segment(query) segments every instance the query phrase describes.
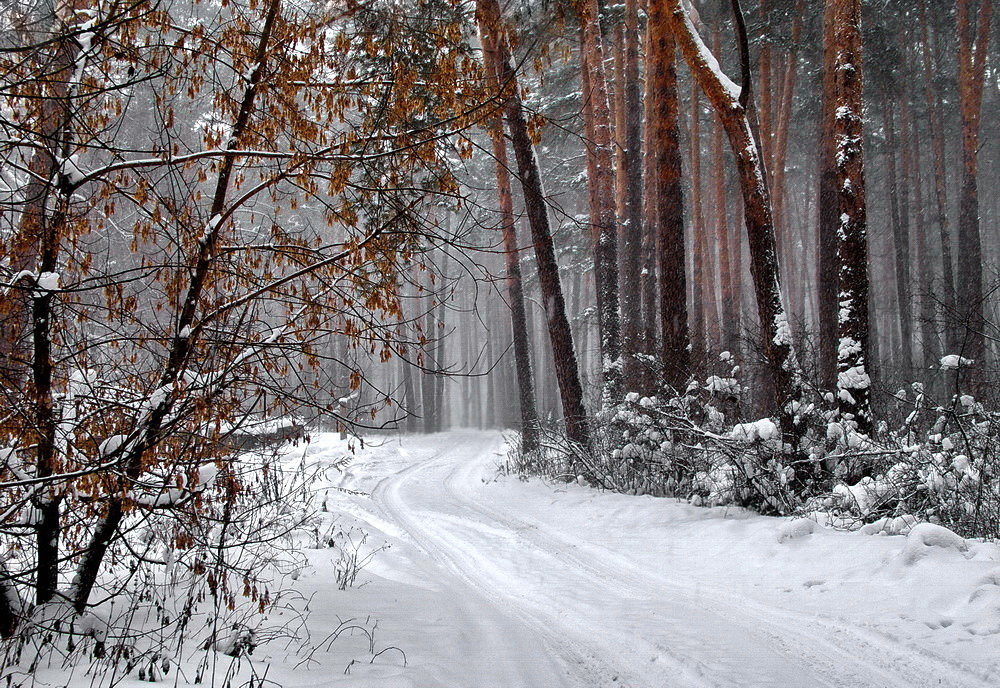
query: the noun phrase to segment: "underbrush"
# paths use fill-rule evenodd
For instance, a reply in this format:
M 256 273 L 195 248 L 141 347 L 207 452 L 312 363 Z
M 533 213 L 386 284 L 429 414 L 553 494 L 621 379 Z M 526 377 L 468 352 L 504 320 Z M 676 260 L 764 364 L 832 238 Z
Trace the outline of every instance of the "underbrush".
M 239 686 L 279 685 L 266 678 L 267 668 L 255 660 L 254 653 L 263 644 L 281 647 L 292 663 L 313 664 L 320 652 L 345 633 L 375 638 L 372 621 L 349 623 L 322 639 L 312 638 L 307 624 L 310 600 L 298 592 L 294 583 L 311 565 L 306 550 L 321 549 L 335 552 L 327 573 L 341 591 L 355 584 L 358 574 L 378 551 L 367 545 L 367 534 L 317 503 L 317 483 L 332 466 L 308 466 L 301 449 L 261 448 L 234 458 L 226 465 L 233 478 L 207 488 L 227 493 L 228 499 L 211 502 L 208 493 L 196 513 L 177 508 L 132 513 L 92 599 L 93 606 L 78 614 L 67 593 L 55 601 L 35 606 L 18 601 L 22 618 L 15 635 L 0 641 L 0 685 L 11 687 L 41 685 L 86 685 L 111 688 L 125 681 L 165 682 L 174 685 Z M 8 546 L 4 566 L 16 567 L 18 551 Z
M 793 446 L 774 418 L 750 419 L 743 417 L 747 389 L 737 381 L 738 367 L 732 365 L 728 373 L 692 383 L 684 394 L 664 397 L 629 394 L 622 404 L 599 413 L 594 426 L 595 446 L 588 450 L 568 442 L 557 429 L 543 428 L 540 449 L 525 457 L 514 442 L 507 464 L 511 472 L 585 483 L 617 492 L 681 498 L 702 506 L 739 505 L 772 515 L 809 514 L 835 526 L 853 527 L 898 517 L 941 524 L 966 537 L 1000 538 L 1000 415 L 969 395 L 958 393 L 944 403 L 933 403 L 919 383 L 893 394 L 893 402 L 907 411 L 895 428 L 883 421 L 870 436 L 858 433 L 852 423 L 839 419 L 831 394 L 795 404 L 798 443 Z

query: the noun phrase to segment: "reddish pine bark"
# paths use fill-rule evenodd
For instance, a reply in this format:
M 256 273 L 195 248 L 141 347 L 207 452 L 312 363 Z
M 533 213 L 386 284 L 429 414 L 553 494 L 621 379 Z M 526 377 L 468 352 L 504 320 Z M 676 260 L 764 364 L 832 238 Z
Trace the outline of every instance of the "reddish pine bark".
M 832 77 L 824 76 L 824 81 L 832 82 L 834 111 L 832 127 L 828 132 L 835 140 L 824 143 L 824 150 L 833 149 L 838 214 L 837 255 L 840 282 L 838 325 L 838 410 L 843 421 L 854 423 L 859 433 L 870 434 L 872 427 L 870 398 L 871 390 L 869 343 L 869 308 L 867 230 L 863 145 L 863 73 L 861 47 L 861 0 L 826 0 L 832 28 L 826 35 L 833 43 L 824 47 L 826 54 L 833 53 Z
M 685 260 L 685 232 L 683 220 L 683 194 L 681 184 L 681 155 L 679 143 L 679 109 L 676 66 L 676 47 L 668 8 L 660 1 L 651 5 L 649 23 L 650 41 L 648 98 L 654 99 L 652 109 L 659 115 L 648 125 L 654 128 L 651 138 L 653 149 L 649 152 L 656 156 L 656 222 L 658 242 L 661 335 L 661 360 L 666 388 L 682 392 L 686 388 L 690 363 Z
M 590 432 L 583 401 L 583 395 L 572 336 L 566 310 L 549 223 L 545 196 L 542 185 L 539 168 L 518 89 L 518 82 L 507 41 L 502 28 L 500 7 L 497 0 L 477 0 L 477 19 L 482 33 L 491 36 L 497 62 L 494 68 L 505 91 L 503 103 L 507 125 L 511 138 L 534 246 L 539 281 L 549 334 L 554 367 L 559 387 L 568 438 L 586 448 L 590 448 Z
M 588 162 L 588 187 L 591 200 L 591 224 L 595 233 L 595 282 L 602 360 L 603 389 L 602 402 L 607 407 L 619 402 L 622 396 L 622 368 L 617 246 L 618 221 L 614 206 L 615 196 L 614 160 L 612 146 L 612 124 L 604 62 L 605 52 L 600 31 L 598 0 L 585 0 L 581 8 L 582 49 L 581 56 L 584 86 L 583 102 L 585 118 L 589 118 L 586 147 Z
M 982 270 L 983 258 L 979 223 L 978 156 L 980 123 L 984 78 L 993 9 L 993 0 L 980 0 L 974 8 L 972 0 L 957 0 L 957 13 L 960 111 L 962 126 L 962 172 L 959 205 L 958 242 L 959 259 L 962 266 L 957 284 L 960 324 L 965 330 L 962 345 L 962 354 L 981 363 L 985 352 L 985 329 L 983 281 Z
M 799 398 L 797 367 L 786 316 L 781 301 L 781 293 L 770 199 L 764 177 L 763 165 L 752 129 L 748 110 L 741 97 L 750 95 L 735 85 L 719 70 L 717 61 L 707 49 L 688 16 L 682 0 L 667 0 L 666 5 L 669 22 L 690 70 L 720 118 L 725 129 L 736 161 L 742 194 L 746 227 L 765 358 L 773 384 L 772 404 L 780 415 L 783 430 L 791 441 L 798 433 L 791 402 Z

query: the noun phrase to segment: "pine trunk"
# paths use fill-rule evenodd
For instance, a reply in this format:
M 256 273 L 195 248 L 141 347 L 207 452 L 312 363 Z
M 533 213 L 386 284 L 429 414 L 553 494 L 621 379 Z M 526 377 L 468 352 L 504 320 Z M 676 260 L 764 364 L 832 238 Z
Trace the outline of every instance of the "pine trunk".
M 505 117 L 511 138 L 534 246 L 541 294 L 547 322 L 556 377 L 558 382 L 568 438 L 586 448 L 590 447 L 590 432 L 583 401 L 583 394 L 572 336 L 566 310 L 548 218 L 546 201 L 537 160 L 520 97 L 517 77 L 506 38 L 502 28 L 500 8 L 498 0 L 477 0 L 477 15 L 481 32 L 490 35 L 497 63 L 493 66 L 505 91 Z
M 683 193 L 681 183 L 682 165 L 680 148 L 679 105 L 676 65 L 676 46 L 668 9 L 662 2 L 653 2 L 649 21 L 650 41 L 648 98 L 654 99 L 653 111 L 659 114 L 649 125 L 655 129 L 652 139 L 654 148 L 649 152 L 656 156 L 656 222 L 658 243 L 661 338 L 661 360 L 666 388 L 680 393 L 685 390 L 690 372 L 690 362 L 685 259 L 685 230 L 683 220 Z
M 824 52 L 833 53 L 832 76 L 834 119 L 829 133 L 834 137 L 834 142 L 824 144 L 825 149 L 833 149 L 839 223 L 837 257 L 839 265 L 838 370 L 838 409 L 844 424 L 852 423 L 859 433 L 870 434 L 872 427 L 869 334 L 868 250 L 863 145 L 863 74 L 861 47 L 861 0 L 826 0 L 833 27 L 826 36 L 834 41 Z
M 979 0 L 977 13 L 973 9 L 971 0 L 957 0 L 959 83 L 959 94 L 962 130 L 962 172 L 959 205 L 959 259 L 963 268 L 956 286 L 961 324 L 964 329 L 962 355 L 984 365 L 986 323 L 984 315 L 983 277 L 982 273 L 983 257 L 980 232 L 978 178 L 978 149 L 983 86 L 993 7 L 993 0 Z
M 747 105 L 741 97 L 750 94 L 731 82 L 718 68 L 718 62 L 704 44 L 687 14 L 682 0 L 670 0 L 666 3 L 671 26 L 690 70 L 722 121 L 737 163 L 750 253 L 750 263 L 757 301 L 763 349 L 769 375 L 773 384 L 772 408 L 779 414 L 783 431 L 788 439 L 794 441 L 801 431 L 795 420 L 794 402 L 800 397 L 797 363 L 792 345 L 787 319 L 781 300 L 781 286 L 777 260 L 772 212 L 761 159 L 752 129 Z

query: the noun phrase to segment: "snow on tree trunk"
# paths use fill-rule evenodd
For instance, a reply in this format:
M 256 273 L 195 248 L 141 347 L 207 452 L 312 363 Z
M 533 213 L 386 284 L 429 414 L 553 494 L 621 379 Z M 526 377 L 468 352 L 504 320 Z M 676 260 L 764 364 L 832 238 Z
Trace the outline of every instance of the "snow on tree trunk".
M 722 121 L 735 157 L 742 195 L 751 262 L 751 270 L 756 294 L 764 355 L 773 384 L 772 406 L 779 411 L 783 431 L 788 440 L 794 440 L 799 434 L 795 416 L 800 395 L 798 368 L 787 318 L 782 302 L 771 205 L 756 141 L 753 135 L 747 109 L 741 102 L 741 89 L 722 72 L 716 59 L 704 44 L 686 11 L 683 0 L 669 0 L 666 5 L 670 23 L 690 70 Z
M 839 412 L 844 422 L 853 422 L 860 433 L 867 434 L 871 431 L 869 340 L 866 209 L 862 128 L 863 120 L 863 79 L 861 47 L 861 0 L 828 0 L 833 28 L 827 35 L 834 43 L 827 48 L 835 55 L 832 79 L 836 106 L 831 134 L 834 138 L 834 162 L 839 215 L 837 260 L 839 265 L 838 363 L 837 395 Z

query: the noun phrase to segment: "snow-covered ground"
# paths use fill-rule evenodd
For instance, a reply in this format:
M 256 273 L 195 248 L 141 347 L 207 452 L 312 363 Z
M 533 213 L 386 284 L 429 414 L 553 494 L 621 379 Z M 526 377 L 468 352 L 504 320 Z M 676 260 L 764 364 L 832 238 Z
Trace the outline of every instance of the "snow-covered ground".
M 289 686 L 469 687 L 650 686 L 986 686 L 1000 685 L 1000 546 L 954 539 L 924 526 L 908 537 L 839 532 L 785 519 L 764 518 L 738 509 L 700 508 L 670 500 L 601 493 L 578 485 L 552 485 L 496 475 L 503 439 L 496 434 L 467 431 L 389 440 L 359 452 L 344 468 L 345 444 L 331 435 L 314 437 L 306 461 L 328 466 L 332 486 L 322 498 L 342 528 L 355 521 L 369 533 L 361 554 L 387 544 L 359 574 L 354 587 L 340 591 L 334 583 L 336 548 L 311 550 L 309 567 L 294 585 L 310 597 L 309 639 L 316 645 L 349 618 L 374 634 L 348 630 L 305 660 L 288 645 L 271 642 L 257 649 L 252 660 L 259 674 L 267 664 L 267 679 Z

